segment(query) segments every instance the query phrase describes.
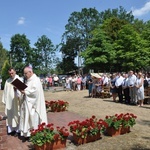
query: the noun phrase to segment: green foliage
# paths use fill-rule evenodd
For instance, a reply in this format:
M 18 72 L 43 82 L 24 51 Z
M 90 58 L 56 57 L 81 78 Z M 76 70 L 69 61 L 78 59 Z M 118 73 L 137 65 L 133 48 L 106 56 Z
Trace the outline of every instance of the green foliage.
M 58 140 L 58 139 L 63 140 L 67 139 L 67 138 L 69 134 L 68 129 L 67 129 L 64 127 L 58 127 L 56 128 L 58 129 L 54 130 L 53 124 L 47 124 L 47 125 L 44 123 L 40 124 L 38 127 L 38 129 L 32 129 L 31 132 L 30 141 L 35 145 L 41 146 L 45 144 L 46 142 L 51 143 Z
M 99 133 L 105 132 L 104 131 L 105 129 L 107 124 L 101 119 L 98 120 L 94 115 L 92 117 L 83 121 L 78 121 L 80 120 L 73 121 L 68 123 L 68 126 L 70 126 L 70 132 L 71 132 L 79 137 L 84 138 L 86 138 L 89 134 L 90 136 L 97 135 Z
M 10 52 L 10 59 L 12 66 L 16 68 L 16 72 L 17 70 L 18 74 L 22 74 L 23 69 L 25 66 L 30 64 L 32 54 L 30 46 L 30 41 L 27 39 L 25 34 L 19 35 L 21 34 L 17 34 L 11 37 Z
M 115 127 L 113 128 L 117 129 L 121 126 L 126 127 L 133 127 L 136 123 L 136 121 L 135 121 L 137 117 L 138 116 L 133 115 L 135 114 L 129 113 L 124 113 L 126 114 L 120 113 L 122 114 L 116 114 L 112 116 L 106 116 L 104 121 L 108 124 L 108 127 Z
M 41 75 L 46 75 L 52 73 L 65 73 L 74 70 L 84 65 L 86 70 L 93 69 L 96 73 L 97 71 L 106 72 L 127 71 L 131 69 L 138 70 L 146 70 L 150 65 L 150 41 L 150 21 L 144 22 L 142 20 L 134 19 L 132 12 L 128 12 L 121 6 L 115 9 L 110 9 L 100 12 L 99 12 L 94 8 L 84 8 L 79 12 L 72 12 L 65 27 L 65 31 L 62 37 L 62 43 L 58 45 L 62 47 L 55 48 L 50 39 L 43 35 L 39 38 L 35 44 L 35 48 L 30 48 L 30 40 L 27 39 L 25 34 L 17 34 L 12 36 L 10 44 L 9 61 L 11 66 L 15 67 L 19 75 L 22 75 L 23 69 L 25 66 L 31 64 L 33 67 L 36 74 Z M 0 67 L 2 67 L 5 60 L 8 59 L 8 53 L 3 47 L 0 42 L 0 50 L 1 56 L 0 63 Z M 63 56 L 62 61 L 58 61 L 55 54 L 56 50 L 60 50 Z M 84 64 L 78 63 L 78 67 L 75 63 L 75 57 L 83 58 Z
M 0 55 L 1 53 L 0 62 L 0 76 L 1 74 L 1 70 L 2 72 L 1 68 L 3 67 L 5 60 L 9 59 L 8 58 L 8 51 L 4 49 L 2 43 L 0 41 Z
M 43 74 L 48 74 L 51 68 L 52 70 L 53 66 L 53 65 L 56 58 L 55 51 L 56 53 L 56 50 L 50 39 L 48 38 L 44 35 L 43 35 L 39 38 L 38 38 L 37 42 L 34 44 L 36 48 L 34 50 L 33 48 L 34 55 L 33 60 L 35 61 L 32 61 L 33 67 L 38 69 L 39 71 L 40 69 Z
M 100 12 L 101 23 L 102 23 L 107 19 L 114 17 L 118 18 L 118 19 L 127 21 L 128 23 L 132 23 L 134 19 L 134 17 L 132 13 L 133 12 L 128 12 L 121 6 L 118 8 L 110 10 L 112 9 L 108 9 L 104 11 Z
M 8 60 L 7 59 L 4 63 L 4 65 L 3 65 L 1 74 L 2 78 L 2 89 L 3 89 L 6 81 L 9 77 L 8 70 L 11 66 L 10 65 Z
M 101 27 L 100 27 L 96 29 L 92 32 L 93 35 L 89 45 L 86 50 L 81 53 L 81 54 L 84 59 L 84 64 L 88 66 L 93 65 L 93 69 L 96 70 L 107 70 L 111 69 L 115 58 L 115 52 L 113 46 L 113 45 L 106 34 L 107 33 L 103 31 Z M 95 67 L 99 66 L 98 67 L 98 68 Z

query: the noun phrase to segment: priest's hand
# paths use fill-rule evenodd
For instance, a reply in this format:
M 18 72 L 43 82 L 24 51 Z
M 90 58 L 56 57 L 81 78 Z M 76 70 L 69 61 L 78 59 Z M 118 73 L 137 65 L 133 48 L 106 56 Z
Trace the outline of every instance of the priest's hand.
M 23 94 L 25 94 L 25 91 L 23 90 L 19 91 Z
M 17 88 L 15 87 L 13 87 L 15 92 L 16 90 L 17 92 Z

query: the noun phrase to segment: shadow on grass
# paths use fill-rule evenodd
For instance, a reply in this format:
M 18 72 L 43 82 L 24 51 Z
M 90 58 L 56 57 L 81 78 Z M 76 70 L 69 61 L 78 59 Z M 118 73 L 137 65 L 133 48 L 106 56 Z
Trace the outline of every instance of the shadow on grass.
M 141 120 L 139 123 L 139 124 L 149 126 L 150 128 L 150 120 Z
M 141 108 L 150 109 L 150 106 L 146 106 L 148 105 L 144 106 L 146 105 L 142 106 Z
M 129 149 L 131 150 L 150 150 L 150 148 L 147 148 L 140 144 L 135 144 L 137 145 L 132 145 L 134 146 Z

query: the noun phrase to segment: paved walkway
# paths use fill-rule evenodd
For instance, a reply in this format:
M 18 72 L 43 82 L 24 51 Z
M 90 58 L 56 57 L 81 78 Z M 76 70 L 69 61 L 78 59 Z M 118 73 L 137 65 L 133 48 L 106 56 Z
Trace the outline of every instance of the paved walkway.
M 79 120 L 81 121 L 85 119 L 85 118 L 81 116 L 78 114 L 72 112 L 66 111 L 62 112 L 58 112 L 52 113 L 54 112 L 48 112 L 48 121 L 49 123 L 53 123 L 55 127 L 56 126 L 64 126 L 69 129 L 68 124 L 70 121 Z M 8 147 L 8 150 L 33 150 L 33 146 L 30 142 L 24 141 L 25 140 L 21 137 L 14 137 L 10 135 L 6 138 L 8 139 L 7 143 Z

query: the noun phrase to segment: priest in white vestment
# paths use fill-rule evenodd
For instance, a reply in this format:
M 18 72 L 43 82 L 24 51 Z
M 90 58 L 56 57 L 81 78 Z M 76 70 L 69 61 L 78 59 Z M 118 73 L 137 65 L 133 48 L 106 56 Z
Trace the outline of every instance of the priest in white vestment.
M 13 81 L 17 78 L 21 80 L 21 78 L 17 75 L 15 70 L 14 68 L 10 68 L 8 71 L 8 72 L 10 76 L 11 77 L 7 79 L 4 86 L 4 89 L 2 97 L 2 102 L 5 106 L 5 115 L 7 116 L 6 123 L 8 135 L 9 134 L 16 132 L 19 133 L 19 123 L 20 109 L 19 111 L 20 106 L 19 104 L 21 96 L 21 92 L 14 87 L 11 83 Z
M 24 71 L 24 75 L 27 80 L 26 81 L 27 88 L 23 91 L 21 91 L 23 95 L 20 112 L 21 116 L 20 117 L 20 126 L 21 136 L 28 137 L 30 137 L 30 131 L 32 128 L 37 129 L 39 124 L 44 123 L 48 124 L 47 123 L 47 118 L 45 102 L 44 94 L 42 85 L 40 80 L 38 76 L 37 78 L 37 75 L 33 73 L 33 71 L 31 67 L 25 67 Z

